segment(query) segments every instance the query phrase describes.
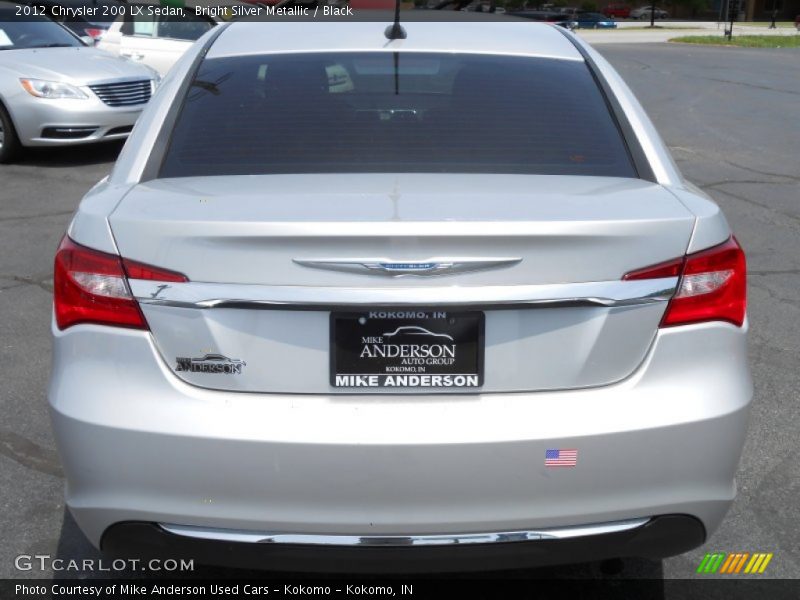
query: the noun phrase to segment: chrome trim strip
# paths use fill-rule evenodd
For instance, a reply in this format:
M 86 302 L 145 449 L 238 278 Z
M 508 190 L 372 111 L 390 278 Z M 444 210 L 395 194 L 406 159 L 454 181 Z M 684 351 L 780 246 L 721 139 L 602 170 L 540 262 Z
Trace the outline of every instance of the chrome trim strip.
M 477 271 L 487 269 L 512 266 L 521 262 L 521 257 L 434 257 L 424 260 L 407 260 L 384 258 L 316 258 L 292 259 L 296 264 L 307 267 L 335 271 L 395 277 L 422 276 L 434 276 Z
M 678 277 L 647 280 L 592 282 L 579 283 L 511 286 L 388 287 L 377 288 L 276 286 L 190 282 L 184 283 L 167 283 L 133 279 L 129 281 L 132 293 L 140 303 L 199 309 L 222 308 L 297 310 L 314 310 L 355 309 L 389 307 L 449 307 L 491 310 L 517 308 L 588 306 L 612 307 L 641 305 L 668 301 L 674 293 Z
M 255 543 L 269 543 L 294 545 L 395 547 L 412 546 L 444 546 L 470 544 L 484 544 L 573 538 L 621 532 L 641 527 L 648 522 L 649 517 L 604 523 L 535 530 L 515 530 L 503 532 L 404 536 L 400 535 L 367 535 L 363 536 L 347 535 L 330 535 L 257 532 L 159 523 L 160 527 L 167 532 L 184 537 L 232 542 Z

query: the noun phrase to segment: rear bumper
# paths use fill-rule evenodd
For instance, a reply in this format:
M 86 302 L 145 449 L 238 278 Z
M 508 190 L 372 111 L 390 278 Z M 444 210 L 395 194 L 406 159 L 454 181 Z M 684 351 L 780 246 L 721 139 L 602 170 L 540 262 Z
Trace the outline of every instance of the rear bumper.
M 703 544 L 705 537 L 704 527 L 697 519 L 684 515 L 666 515 L 654 518 L 635 528 L 609 533 L 533 541 L 501 541 L 490 543 L 382 547 L 368 544 L 350 545 L 251 543 L 175 535 L 152 523 L 127 522 L 114 525 L 107 530 L 102 540 L 102 548 L 110 557 L 127 558 L 132 556 L 165 559 L 188 558 L 203 564 L 215 564 L 239 568 L 328 573 L 411 573 L 502 570 L 629 556 L 639 556 L 657 559 L 682 553 Z
M 661 330 L 645 362 L 632 376 L 617 384 L 585 390 L 471 395 L 342 395 L 256 394 L 203 390 L 180 381 L 161 360 L 148 333 L 85 325 L 55 332 L 54 360 L 49 398 L 55 434 L 67 478 L 67 504 L 93 544 L 113 550 L 126 535 L 150 537 L 152 525 L 117 525 L 133 521 L 245 531 L 320 535 L 405 536 L 540 529 L 682 514 L 696 519 L 708 535 L 719 525 L 735 495 L 734 477 L 743 443 L 752 389 L 746 357 L 745 330 L 721 323 Z M 529 558 L 566 562 L 609 555 L 593 543 L 561 556 L 548 539 L 521 553 Z M 551 468 L 543 464 L 546 449 L 575 447 L 579 453 L 576 467 Z M 703 542 L 703 535 L 685 535 L 686 543 L 665 540 L 662 552 L 675 553 Z M 643 547 L 627 539 L 610 554 L 641 554 Z M 507 552 L 523 551 L 523 542 L 513 543 Z

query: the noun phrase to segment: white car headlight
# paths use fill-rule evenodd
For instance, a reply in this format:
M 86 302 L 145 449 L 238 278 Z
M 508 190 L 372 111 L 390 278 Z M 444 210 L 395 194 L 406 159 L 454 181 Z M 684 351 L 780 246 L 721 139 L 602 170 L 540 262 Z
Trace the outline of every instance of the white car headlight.
M 20 79 L 21 86 L 30 94 L 36 97 L 48 99 L 84 99 L 89 97 L 77 87 L 66 83 L 39 80 L 35 79 Z

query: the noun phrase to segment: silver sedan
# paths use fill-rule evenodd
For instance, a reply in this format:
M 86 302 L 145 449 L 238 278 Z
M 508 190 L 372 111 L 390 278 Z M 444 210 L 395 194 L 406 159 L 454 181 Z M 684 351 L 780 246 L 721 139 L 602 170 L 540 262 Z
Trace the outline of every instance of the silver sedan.
M 84 198 L 55 258 L 54 357 L 49 396 L 55 434 L 68 482 L 66 504 L 91 542 L 123 557 L 172 550 L 206 561 L 284 569 L 481 569 L 626 556 L 662 557 L 691 550 L 712 535 L 732 503 L 752 391 L 747 356 L 745 257 L 718 206 L 681 176 L 656 130 L 621 78 L 599 54 L 565 29 L 542 23 L 477 21 L 468 14 L 457 22 L 407 22 L 405 40 L 383 23 L 236 22 L 212 29 L 178 62 L 128 140 L 111 175 Z
M 89 143 L 127 137 L 144 106 L 150 98 L 159 80 L 158 74 L 150 68 L 88 46 L 83 41 L 61 26 L 41 16 L 18 14 L 20 6 L 0 1 L 0 163 L 12 160 L 23 147 Z

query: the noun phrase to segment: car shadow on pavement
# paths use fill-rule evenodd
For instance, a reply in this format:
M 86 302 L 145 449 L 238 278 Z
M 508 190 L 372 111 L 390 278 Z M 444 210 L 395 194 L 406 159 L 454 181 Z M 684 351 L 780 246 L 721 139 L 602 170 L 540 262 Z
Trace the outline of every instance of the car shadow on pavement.
M 630 558 L 606 561 L 547 567 L 474 573 L 461 573 L 426 575 L 405 574 L 401 575 L 373 573 L 368 575 L 360 574 L 293 573 L 215 567 L 195 564 L 193 570 L 182 572 L 148 571 L 66 570 L 52 573 L 54 578 L 79 579 L 125 578 L 136 579 L 259 579 L 279 580 L 286 582 L 330 579 L 356 581 L 367 580 L 472 579 L 480 580 L 503 579 L 560 580 L 579 580 L 594 579 L 613 580 L 634 579 L 663 580 L 663 561 Z M 67 510 L 65 509 L 56 558 L 61 559 L 65 570 L 71 561 L 80 566 L 87 559 L 94 559 L 94 564 L 103 557 L 101 553 L 91 545 Z M 106 557 L 101 564 L 106 569 L 112 566 L 112 560 Z M 647 598 L 663 598 L 663 584 L 660 592 Z
M 67 147 L 44 147 L 26 148 L 20 157 L 13 164 L 18 165 L 54 168 L 63 167 L 76 167 L 115 162 L 125 142 L 120 140 Z

